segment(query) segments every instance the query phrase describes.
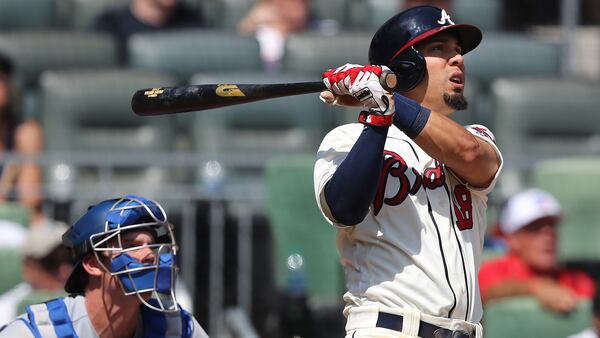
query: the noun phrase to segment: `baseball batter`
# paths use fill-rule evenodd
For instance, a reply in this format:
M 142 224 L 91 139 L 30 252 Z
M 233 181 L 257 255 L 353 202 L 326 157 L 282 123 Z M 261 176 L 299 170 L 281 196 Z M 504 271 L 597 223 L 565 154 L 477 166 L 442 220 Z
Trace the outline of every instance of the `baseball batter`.
M 90 208 L 63 236 L 63 243 L 72 248 L 78 261 L 64 288 L 71 296 L 49 300 L 40 304 L 27 305 L 25 314 L 0 329 L 0 338 L 24 337 L 46 338 L 79 337 L 157 337 L 207 338 L 206 333 L 194 318 L 178 304 L 174 292 L 177 248 L 172 227 L 168 222 L 164 210 L 157 202 L 139 196 L 127 195 L 121 198 L 106 200 Z
M 491 132 L 482 125 L 461 126 L 448 117 L 453 111 L 466 109 L 467 102 L 463 94 L 466 80 L 463 55 L 476 47 L 482 39 L 481 31 L 474 26 L 455 24 L 445 10 L 430 6 L 418 6 L 397 14 L 381 26 L 372 39 L 369 52 L 370 66 L 348 64 L 324 73 L 323 80 L 330 92 L 321 95 L 336 104 L 360 103 L 364 109 L 359 115 L 359 122 L 338 127 L 326 135 L 319 149 L 314 174 L 315 193 L 322 213 L 337 229 L 337 245 L 345 273 L 348 292 L 344 295 L 347 337 L 390 337 L 461 338 L 482 336 L 482 309 L 477 280 L 485 229 L 487 196 L 494 186 L 502 166 L 502 158 Z M 389 68 L 397 75 L 398 83 L 390 93 L 378 81 L 382 71 Z

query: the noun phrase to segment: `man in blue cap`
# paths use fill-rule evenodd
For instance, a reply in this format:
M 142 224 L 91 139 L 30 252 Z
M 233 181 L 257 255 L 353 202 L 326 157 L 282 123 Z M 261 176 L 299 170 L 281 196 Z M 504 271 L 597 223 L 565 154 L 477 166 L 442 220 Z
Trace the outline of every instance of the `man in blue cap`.
M 178 305 L 174 291 L 177 268 L 176 262 L 177 248 L 172 227 L 168 222 L 163 208 L 156 201 L 133 195 L 127 195 L 121 198 L 106 200 L 90 208 L 63 236 L 63 243 L 72 249 L 77 260 L 74 270 L 65 285 L 65 289 L 71 296 L 27 306 L 27 313 L 0 329 L 0 337 L 186 337 L 203 338 L 208 337 L 194 317 Z

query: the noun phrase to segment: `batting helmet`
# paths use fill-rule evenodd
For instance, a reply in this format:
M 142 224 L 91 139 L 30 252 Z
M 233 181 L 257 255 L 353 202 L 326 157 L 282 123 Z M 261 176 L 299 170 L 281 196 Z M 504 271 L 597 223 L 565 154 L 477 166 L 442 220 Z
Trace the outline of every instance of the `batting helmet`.
M 177 266 L 176 267 L 177 248 L 174 235 L 163 208 L 156 201 L 133 195 L 127 195 L 121 198 L 106 200 L 90 208 L 63 236 L 63 243 L 73 249 L 77 262 L 75 268 L 65 285 L 65 290 L 70 293 L 83 293 L 87 279 L 87 274 L 82 265 L 83 258 L 92 252 L 95 256 L 98 262 L 106 272 L 118 278 L 125 295 L 136 295 L 147 306 L 158 311 L 169 312 L 178 310 L 174 290 Z M 121 238 L 129 231 L 149 231 L 155 236 L 155 242 L 146 245 L 134 246 Z M 148 248 L 154 252 L 152 261 L 139 262 L 130 255 L 131 252 Z M 101 253 L 109 253 L 110 260 L 102 259 Z M 141 295 L 152 293 L 152 298 L 148 300 Z
M 426 63 L 424 58 L 412 45 L 442 31 L 451 31 L 456 33 L 462 48 L 463 55 L 475 48 L 480 42 L 482 38 L 482 33 L 477 27 L 465 24 L 455 24 L 445 10 L 432 6 L 417 6 L 399 13 L 392 17 L 381 26 L 372 38 L 369 51 L 369 63 L 375 65 L 386 65 L 395 73 L 398 79 L 398 84 L 395 89 L 402 92 L 408 91 L 416 87 L 422 80 L 426 72 Z

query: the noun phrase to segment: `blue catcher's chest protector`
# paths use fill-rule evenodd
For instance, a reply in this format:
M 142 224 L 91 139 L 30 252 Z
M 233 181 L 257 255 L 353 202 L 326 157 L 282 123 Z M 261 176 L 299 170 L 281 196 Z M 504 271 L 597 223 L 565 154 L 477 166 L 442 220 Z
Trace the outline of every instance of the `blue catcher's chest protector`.
M 84 338 L 97 335 L 88 320 L 89 325 L 75 325 L 79 328 L 75 328 L 72 318 L 81 316 L 81 313 L 78 314 L 70 313 L 73 307 L 68 307 L 65 303 L 65 298 L 59 298 L 38 304 L 30 305 L 26 306 L 27 318 L 19 318 L 28 326 L 35 338 L 42 338 L 50 336 L 55 336 L 59 338 Z M 152 338 L 180 337 L 185 338 L 191 337 L 194 325 L 191 314 L 181 308 L 179 312 L 171 313 L 165 313 L 153 310 L 145 306 L 141 305 L 141 317 L 143 334 L 139 335 L 140 326 L 136 330 L 135 337 Z

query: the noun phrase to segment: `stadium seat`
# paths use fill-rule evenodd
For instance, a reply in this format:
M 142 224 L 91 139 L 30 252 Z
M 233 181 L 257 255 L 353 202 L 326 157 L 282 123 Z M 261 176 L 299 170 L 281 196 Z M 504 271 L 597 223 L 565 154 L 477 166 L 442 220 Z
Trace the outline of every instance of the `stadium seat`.
M 94 21 L 100 14 L 109 9 L 117 7 L 127 7 L 131 2 L 131 0 L 104 0 L 100 1 L 96 0 L 66 0 L 69 1 L 65 5 L 68 19 L 66 24 L 77 29 L 86 29 L 91 27 Z M 201 6 L 201 2 L 213 3 L 222 1 L 220 0 L 182 0 L 192 8 L 198 8 Z
M 260 70 L 262 66 L 258 42 L 254 38 L 241 36 L 233 32 L 214 31 L 198 29 L 156 33 L 140 34 L 132 36 L 128 45 L 130 66 L 139 69 L 159 70 L 174 73 L 181 81 L 186 81 L 195 73 L 213 71 L 232 71 Z
M 42 109 L 42 124 L 44 131 L 46 152 L 51 159 L 46 169 L 46 183 L 49 187 L 49 196 L 58 200 L 67 200 L 77 194 L 84 196 L 107 193 L 111 195 L 134 193 L 151 196 L 162 187 L 162 183 L 169 181 L 173 175 L 165 165 L 165 160 L 156 155 L 172 151 L 176 136 L 172 127 L 173 120 L 169 117 L 159 117 L 145 118 L 136 116 L 131 110 L 130 104 L 132 95 L 136 89 L 174 85 L 173 77 L 161 73 L 116 69 L 103 70 L 48 72 L 43 74 L 41 81 Z
M 349 3 L 352 3 L 354 1 L 342 0 L 314 0 L 310 2 L 312 12 L 313 12 L 317 19 L 322 20 L 332 20 L 337 23 L 340 27 L 344 27 L 348 25 L 349 21 Z
M 537 300 L 529 297 L 516 297 L 510 299 L 498 300 L 490 303 L 485 307 L 483 320 L 484 332 L 486 338 L 506 338 L 510 337 L 529 338 L 536 338 L 540 337 L 549 338 L 563 338 L 582 330 L 590 325 L 591 315 L 591 301 L 582 301 L 574 311 L 566 314 L 558 314 L 541 308 Z
M 351 9 L 352 26 L 358 28 L 366 29 L 374 33 L 383 23 L 397 13 L 401 11 L 404 1 L 402 0 L 365 0 L 361 1 L 355 1 Z
M 470 78 L 476 77 L 486 89 L 491 82 L 500 77 L 545 76 L 551 76 L 558 75 L 560 70 L 560 50 L 559 45 L 541 41 L 527 36 L 510 33 L 493 32 L 486 34 L 480 45 L 472 52 L 465 55 L 465 61 L 467 73 Z
M 66 292 L 62 291 L 55 291 L 37 290 L 33 290 L 23 298 L 17 305 L 17 313 L 22 314 L 26 312 L 25 307 L 27 305 L 36 304 L 48 301 L 59 297 L 63 297 L 67 296 Z
M 564 156 L 594 155 L 600 153 L 600 126 L 597 108 L 600 104 L 600 82 L 595 83 L 555 78 L 539 78 L 535 79 L 514 78 L 495 81 L 491 89 L 491 98 L 494 114 L 494 131 L 498 145 L 505 158 L 505 168 L 501 178 L 509 194 L 519 189 L 530 166 L 539 160 Z
M 116 65 L 117 57 L 115 44 L 111 37 L 103 34 L 75 31 L 38 31 L 32 32 L 21 31 L 17 32 L 8 32 L 0 33 L 0 52 L 5 53 L 15 61 L 17 70 L 22 78 L 25 86 L 31 87 L 36 85 L 40 73 L 46 70 L 71 68 L 99 68 L 112 67 Z
M 4 0 L 0 2 L 0 31 L 5 30 L 29 30 L 44 29 L 51 27 L 55 24 L 56 7 L 57 1 L 41 0 Z
M 21 268 L 21 257 L 18 248 L 0 247 L 0 258 L 2 262 L 0 269 L 0 294 L 2 294 L 8 290 L 15 286 L 22 281 Z
M 335 229 L 325 221 L 319 210 L 314 196 L 313 179 L 314 155 L 299 155 L 274 159 L 268 162 L 265 175 L 267 187 L 266 203 L 268 216 L 271 223 L 274 238 L 276 282 L 280 289 L 284 290 L 294 282 L 291 268 L 299 264 L 303 272 L 309 297 L 331 300 L 341 299 L 343 284 L 343 277 L 335 244 Z
M 27 207 L 20 203 L 16 202 L 5 201 L 0 203 L 0 220 L 13 222 L 21 225 L 24 227 L 29 227 L 30 222 L 31 212 Z
M 451 14 L 453 17 L 453 21 L 457 23 L 468 23 L 479 27 L 483 32 L 500 30 L 501 26 L 502 6 L 501 1 L 493 0 L 453 0 Z M 487 34 L 485 38 L 487 39 Z
M 564 221 L 558 229 L 559 257 L 561 261 L 572 262 L 600 262 L 600 246 L 598 242 L 600 235 L 600 210 L 598 206 L 600 199 L 600 157 L 575 157 L 550 159 L 539 162 L 532 167 L 530 179 L 531 185 L 544 189 L 555 196 L 559 201 L 565 214 Z
M 69 7 L 69 16 L 70 20 L 69 25 L 78 29 L 86 29 L 91 27 L 95 18 L 108 9 L 115 7 L 126 7 L 132 0 L 105 0 L 101 1 L 93 0 L 71 0 L 71 3 Z
M 286 42 L 285 52 L 283 62 L 283 70 L 289 72 L 299 72 L 314 76 L 319 80 L 322 73 L 328 69 L 337 67 L 349 63 L 366 64 L 368 61 L 368 51 L 372 35 L 371 33 L 364 32 L 342 33 L 332 36 L 319 34 L 319 33 L 308 32 L 291 35 Z
M 217 19 L 219 20 L 215 22 L 215 28 L 228 30 L 229 31 L 235 31 L 238 24 L 251 8 L 255 1 L 251 0 L 220 0 L 221 6 L 222 7 L 221 14 Z M 215 21 L 213 18 L 209 18 L 209 24 L 213 19 L 213 23 Z

